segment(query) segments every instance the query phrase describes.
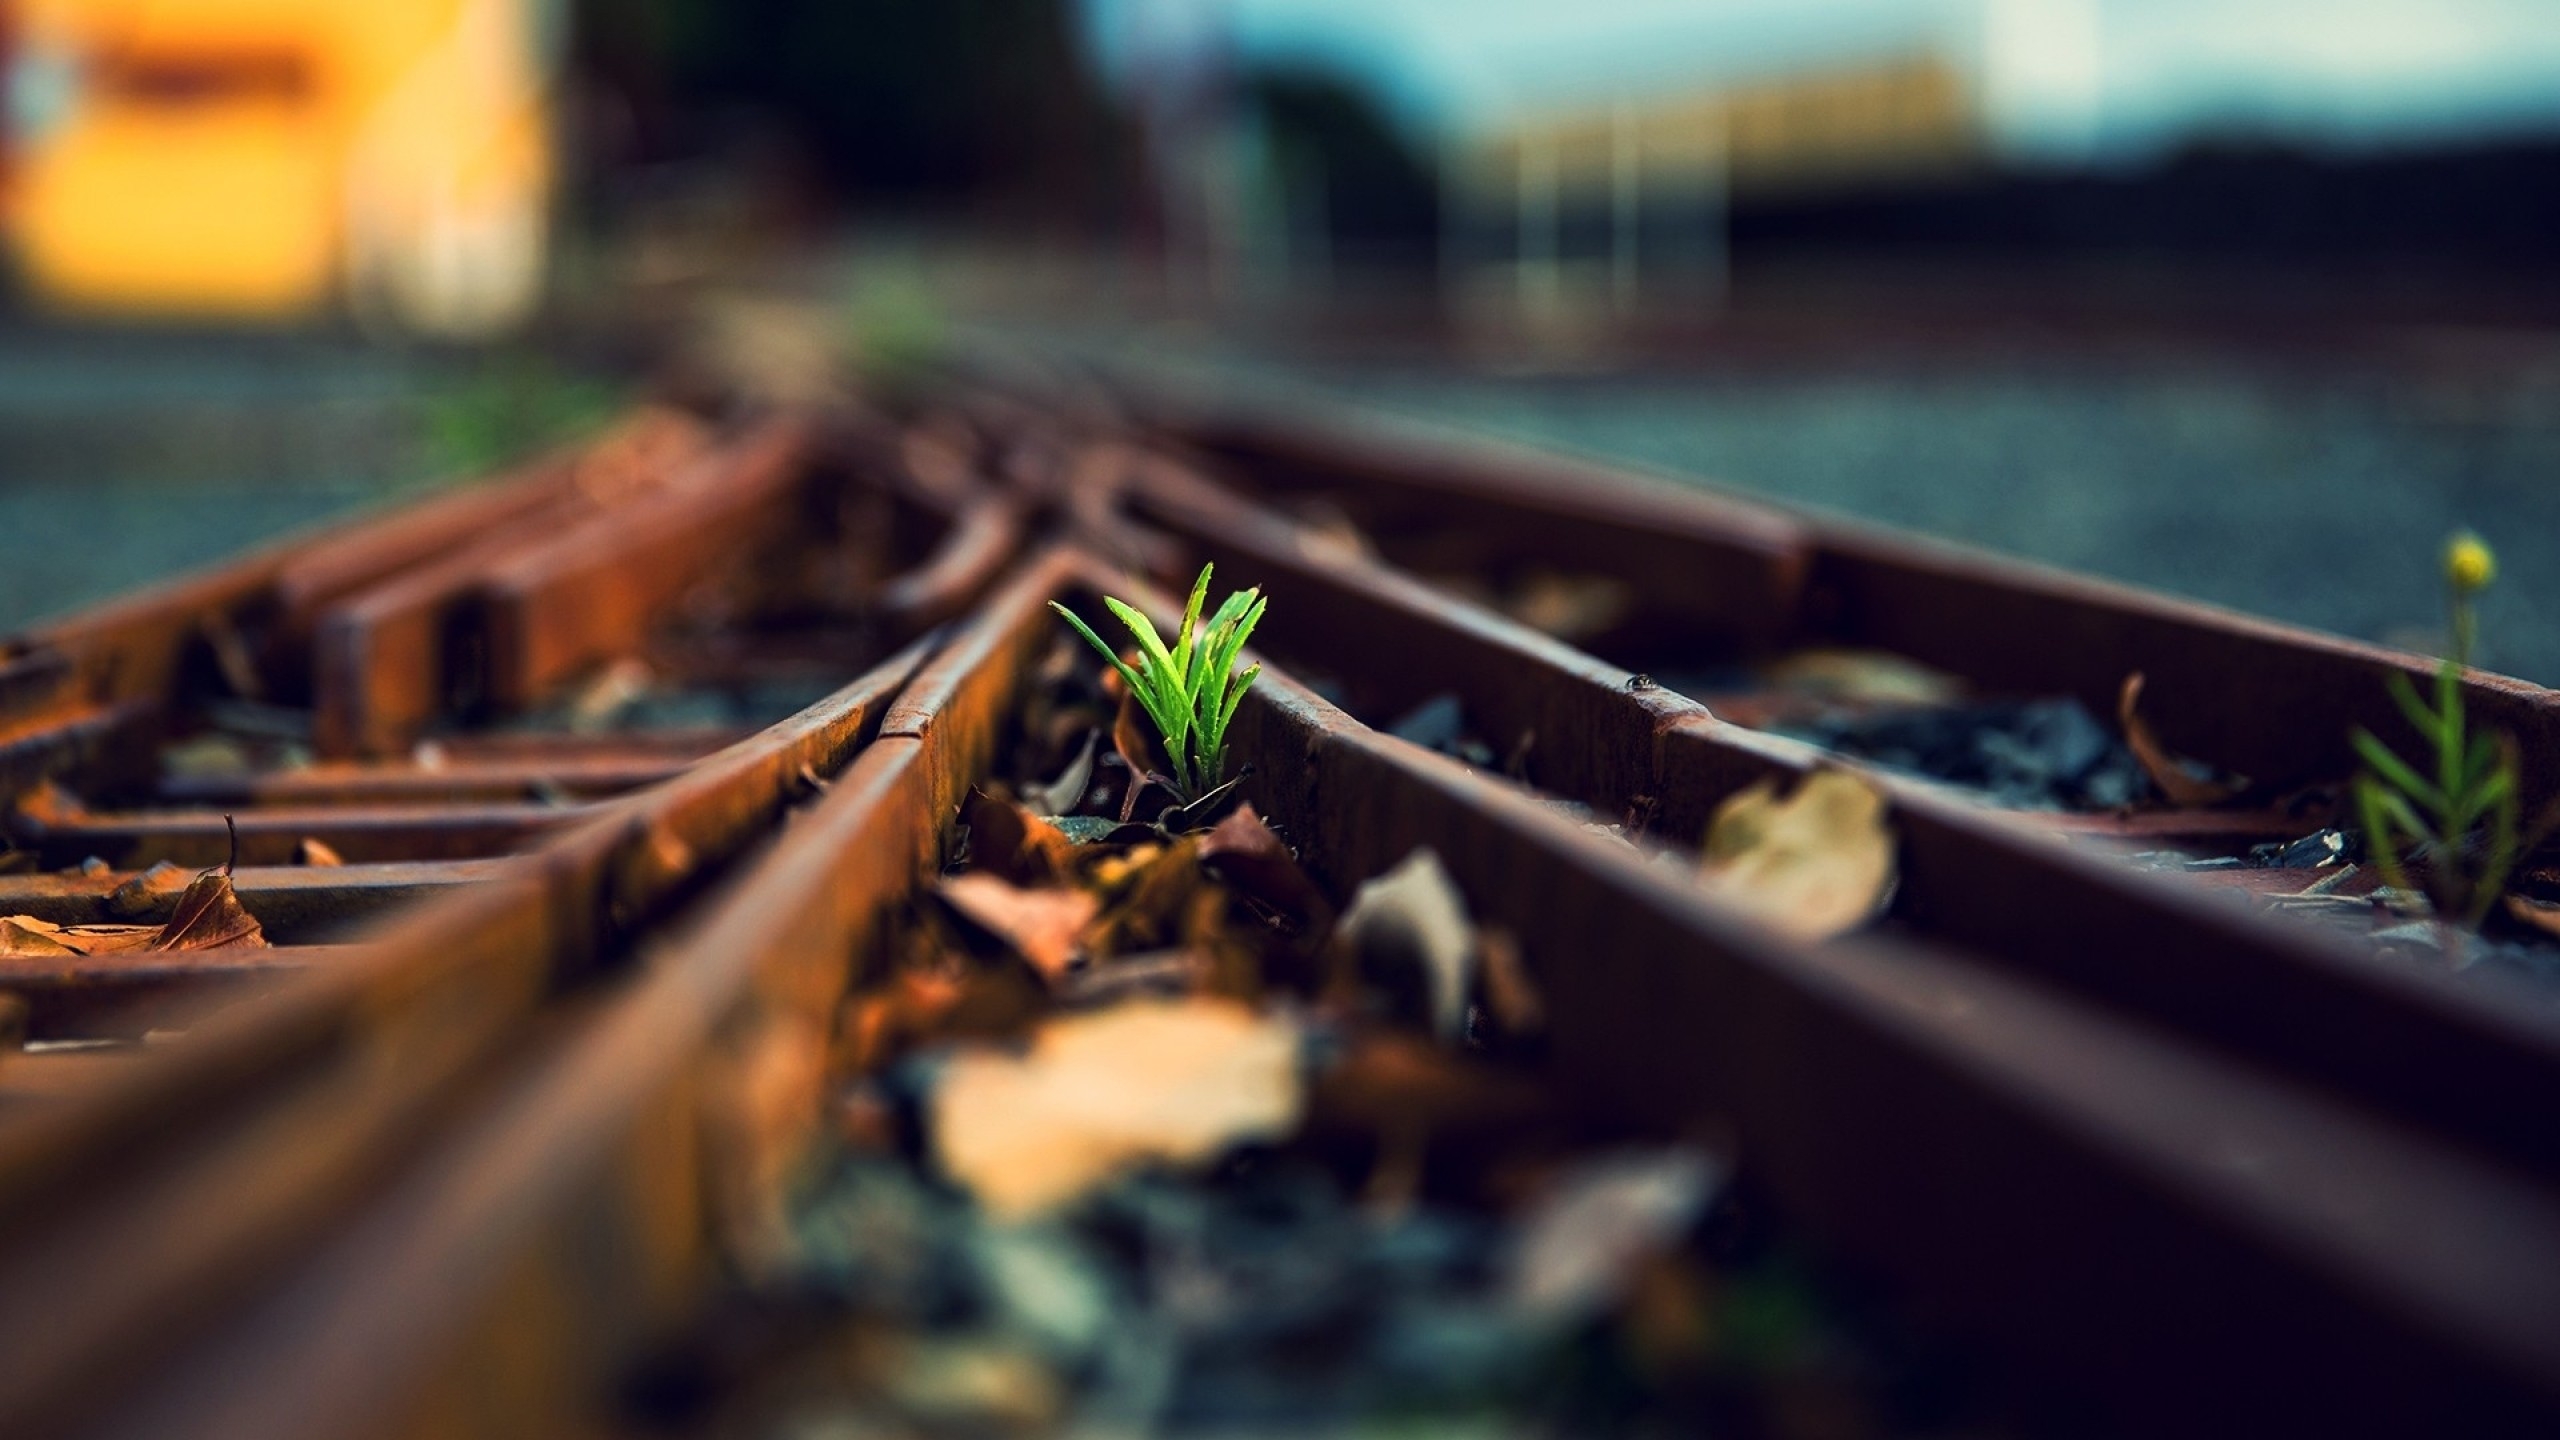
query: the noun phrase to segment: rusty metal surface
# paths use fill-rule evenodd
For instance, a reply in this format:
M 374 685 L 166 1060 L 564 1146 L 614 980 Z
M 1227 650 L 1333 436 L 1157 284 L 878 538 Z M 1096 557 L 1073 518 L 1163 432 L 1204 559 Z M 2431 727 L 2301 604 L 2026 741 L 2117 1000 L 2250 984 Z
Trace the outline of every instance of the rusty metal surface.
M 2175 748 L 2266 779 L 2335 778 L 2337 758 L 2283 734 L 2313 712 L 2335 737 L 2416 659 L 1526 454 L 1188 417 L 1134 436 L 1103 411 L 984 400 L 886 431 L 903 479 L 952 521 L 875 599 L 883 617 L 969 616 L 797 717 L 705 756 L 718 737 L 459 736 L 402 759 L 168 784 L 162 797 L 237 804 L 252 859 L 285 836 L 378 833 L 386 856 L 542 807 L 492 802 L 556 769 L 607 793 L 517 860 L 242 871 L 243 902 L 291 938 L 317 938 L 396 893 L 452 892 L 372 941 L 22 975 L 37 1023 L 127 1034 L 172 1020 L 178 1044 L 0 1059 L 0 1430 L 279 1436 L 434 1430 L 547 1435 L 596 1428 L 624 1363 L 684 1317 L 707 1277 L 770 1252 L 790 1174 L 821 1133 L 836 1005 L 940 854 L 961 795 L 987 771 L 1029 670 L 1055 638 L 1048 598 L 1162 594 L 1087 550 L 1047 549 L 969 610 L 1044 520 L 1169 582 L 1203 561 L 1281 596 L 1258 640 L 1274 661 L 1235 723 L 1257 803 L 1338 895 L 1424 844 L 1438 850 L 1477 915 L 1518 938 L 1550 1005 L 1552 1081 L 1615 1126 L 1722 1133 L 1791 1223 L 1910 1311 L 2143 1427 L 2190 1433 L 2543 1433 L 2560 1420 L 2560 1136 L 2518 1097 L 2560 1093 L 2560 1022 L 2374 963 L 2351 941 L 2271 921 L 2178 876 L 2128 869 L 2104 843 L 2268 838 L 2268 810 L 2048 821 L 1992 812 L 1940 786 L 1880 774 L 1901 847 L 1902 889 L 1876 933 L 1816 947 L 1782 941 L 1591 820 L 1677 852 L 1741 786 L 1836 760 L 1733 724 L 1595 654 L 1434 587 L 1442 569 L 1556 563 L 1605 573 L 1640 597 L 1635 619 L 1589 642 L 1750 654 L 1805 641 L 1894 649 L 1993 689 L 2076 696 L 2104 712 L 2129 668 L 2151 676 L 2146 712 Z M 708 460 L 763 480 L 660 497 L 502 558 L 498 657 L 515 703 L 603 655 L 632 653 L 698 583 L 772 539 L 813 441 L 787 420 Z M 162 720 L 179 663 L 220 666 L 221 632 L 183 631 L 165 603 L 127 611 L 96 648 L 26 645 L 0 664 L 0 701 L 35 736 L 101 704 Z M 30 835 L 52 859 L 85 841 L 202 845 L 220 818 L 102 811 Z M 1370 728 L 1447 693 L 1499 757 L 1479 770 Z M 119 876 L 0 878 L 8 913 L 91 918 Z M 2474 702 L 2548 754 L 2560 708 L 2546 691 L 2476 676 Z M 247 634 L 282 562 L 193 583 Z M 1325 528 L 1326 504 L 1375 531 L 1375 555 Z M 207 1015 L 236 986 L 267 993 Z
M 233 875 L 235 891 L 242 905 L 279 944 L 341 938 L 355 928 L 425 898 L 497 877 L 507 869 L 502 859 L 340 865 L 335 867 L 241 866 Z M 150 894 L 133 905 L 110 909 L 107 897 L 135 878 L 135 871 L 111 871 L 96 875 L 54 873 L 0 877 L 0 914 L 30 915 L 53 924 L 165 923 L 178 898 L 174 892 Z
M 634 649 L 675 603 L 723 567 L 737 567 L 785 525 L 813 443 L 806 424 L 778 419 L 696 463 L 697 471 L 677 487 L 498 560 L 483 577 L 488 696 L 503 707 L 529 705 L 554 683 L 611 656 Z
M 185 1044 L 147 1054 L 37 1112 L 0 1115 L 0 1211 L 16 1221 L 0 1239 L 0 1270 L 14 1281 L 0 1297 L 0 1414 L 40 1426 L 67 1423 L 135 1379 L 151 1354 L 180 1340 L 362 1194 L 392 1157 L 470 1086 L 561 981 L 602 964 L 616 936 L 716 870 L 860 746 L 877 723 L 880 705 L 921 659 L 914 648 L 796 718 L 713 757 L 678 780 L 609 806 L 546 853 L 425 910 L 339 964 L 299 970 L 263 1002 L 216 1013 L 190 1030 Z M 156 1237 L 149 1251 L 132 1250 L 133 1235 Z

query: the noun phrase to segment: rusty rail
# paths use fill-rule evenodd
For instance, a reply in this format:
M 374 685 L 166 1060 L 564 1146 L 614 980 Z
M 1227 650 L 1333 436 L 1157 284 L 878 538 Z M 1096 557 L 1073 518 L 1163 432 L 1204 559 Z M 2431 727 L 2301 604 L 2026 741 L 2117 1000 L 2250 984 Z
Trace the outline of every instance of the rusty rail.
M 844 448 L 787 425 L 679 449 L 750 484 L 671 486 L 585 524 L 454 567 L 419 552 L 388 583 L 480 597 L 491 698 L 521 709 L 602 660 L 647 648 L 696 585 L 759 545 L 789 551 L 800 457 L 825 449 L 948 522 L 864 602 L 893 632 L 964 614 L 806 712 L 705 755 L 718 736 L 456 736 L 400 758 L 452 687 L 403 661 L 435 705 L 386 729 L 377 759 L 156 782 L 150 749 L 248 671 L 290 705 L 272 560 L 163 593 L 212 601 L 220 624 L 183 631 L 165 599 L 11 651 L 0 696 L 51 774 L 120 808 L 21 807 L 16 823 L 53 863 L 90 851 L 133 862 L 205 841 L 207 818 L 133 803 L 238 804 L 252 861 L 299 840 L 379 834 L 386 864 L 243 870 L 241 895 L 287 945 L 252 955 L 7 973 L 41 1035 L 184 1028 L 165 1049 L 0 1058 L 0 1429 L 108 1434 L 329 1435 L 443 1427 L 533 1435 L 610 1425 L 613 1388 L 722 1273 L 770 1253 L 791 1174 L 821 1135 L 837 1006 L 938 867 L 960 796 L 985 775 L 1062 596 L 1160 595 L 1113 560 L 1177 582 L 1202 558 L 1277 595 L 1233 748 L 1255 767 L 1255 800 L 1337 896 L 1424 844 L 1440 852 L 1477 915 L 1517 936 L 1549 1004 L 1551 1078 L 1591 1113 L 1639 1130 L 1718 1126 L 1791 1223 L 1932 1323 L 2137 1425 L 2192 1432 L 2537 1433 L 2560 1417 L 2560 1139 L 2520 1097 L 2560 1093 L 2560 1021 L 2376 963 L 2352 942 L 2247 910 L 2178 875 L 2145 873 L 1933 785 L 1879 773 L 1900 840 L 1903 887 L 1877 932 L 1810 947 L 1777 938 L 1629 844 L 1591 834 L 1558 801 L 1676 850 L 1742 785 L 1835 761 L 1635 677 L 1652 653 L 1747 657 L 1805 641 L 1891 648 L 1995 689 L 2074 695 L 2105 713 L 2126 671 L 2151 675 L 2154 723 L 2178 749 L 2279 784 L 2334 777 L 2343 757 L 2252 728 L 2251 707 L 2344 731 L 2415 658 L 1529 455 L 1134 406 L 1152 425 L 1013 399 L 975 399 Z M 1435 588 L 1433 575 L 1534 563 L 1604 569 L 1640 602 L 1585 650 Z M 1443 693 L 1509 753 L 1479 770 L 1371 727 Z M 8 913 L 94 920 L 121 874 L 0 876 Z M 2560 702 L 2537 688 L 2475 675 L 2474 700 L 2538 754 L 2560 753 Z M 391 542 L 363 531 L 308 564 L 312 616 L 365 587 L 352 560 Z M 527 829 L 456 849 L 534 847 L 511 860 L 420 858 L 492 817 Z M 1376 555 L 1281 510 L 1313 498 L 1362 522 Z M 1043 521 L 1072 535 L 969 608 Z M 2255 834 L 2228 813 L 2159 821 Z

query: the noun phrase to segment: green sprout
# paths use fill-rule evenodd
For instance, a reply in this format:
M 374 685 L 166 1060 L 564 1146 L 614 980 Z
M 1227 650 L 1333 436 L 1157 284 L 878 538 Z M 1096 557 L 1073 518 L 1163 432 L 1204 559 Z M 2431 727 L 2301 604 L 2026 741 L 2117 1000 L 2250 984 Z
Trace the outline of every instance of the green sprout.
M 1227 731 L 1242 698 L 1260 672 L 1259 663 L 1235 674 L 1233 664 L 1268 604 L 1256 588 L 1229 594 L 1203 628 L 1199 624 L 1213 569 L 1205 564 L 1191 593 L 1176 642 L 1169 648 L 1146 616 L 1117 598 L 1105 597 L 1103 602 L 1130 630 L 1141 650 L 1136 665 L 1124 660 L 1079 617 L 1058 601 L 1051 604 L 1116 669 L 1157 729 L 1174 772 L 1168 779 L 1185 800 L 1197 799 L 1222 781 L 1225 768 Z
M 2434 706 L 2428 706 L 2405 674 L 2393 673 L 2387 682 L 2394 701 L 2432 751 L 2432 777 L 2404 760 L 2368 730 L 2355 729 L 2350 741 L 2369 768 L 2355 779 L 2354 794 L 2369 853 L 2391 886 L 2412 890 L 2402 853 L 2427 861 L 2427 894 L 2441 914 L 2458 916 L 2466 926 L 2478 927 L 2501 894 L 2519 853 L 2519 760 L 2511 736 L 2468 731 L 2460 681 L 2477 637 L 2473 598 L 2494 579 L 2495 559 L 2485 543 L 2465 532 L 2447 546 L 2445 568 L 2452 620 L 2452 646 L 2437 670 Z M 2485 825 L 2485 837 L 2474 839 L 2475 830 Z

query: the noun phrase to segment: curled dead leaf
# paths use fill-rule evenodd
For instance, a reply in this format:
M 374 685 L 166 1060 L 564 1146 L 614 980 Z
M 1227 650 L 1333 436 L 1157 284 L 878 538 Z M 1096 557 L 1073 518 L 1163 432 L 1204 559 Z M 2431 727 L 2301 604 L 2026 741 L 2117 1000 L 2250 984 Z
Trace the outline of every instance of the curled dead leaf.
M 1331 919 L 1331 906 L 1280 838 L 1248 802 L 1240 804 L 1201 838 L 1198 851 L 1199 864 L 1239 893 L 1269 908 L 1303 931 L 1322 931 Z
M 2119 692 L 2118 718 L 2128 747 L 2141 767 L 2172 805 L 2189 809 L 2207 808 L 2226 803 L 2246 787 L 2247 781 L 2235 777 L 2218 779 L 2208 767 L 2174 754 L 2158 738 L 2137 709 L 2146 678 L 2138 670 L 2127 675 Z
M 1115 880 L 1116 898 L 1084 935 L 1086 950 L 1094 955 L 1113 955 L 1180 945 L 1212 929 L 1225 902 L 1202 873 L 1199 861 L 1200 838 L 1185 837 L 1156 849 Z
M 944 879 L 937 888 L 942 899 L 962 917 L 1005 942 L 1053 985 L 1075 968 L 1083 952 L 1081 937 L 1100 909 L 1100 900 L 1088 890 L 1021 888 L 989 872 L 972 872 Z
M 1081 803 L 1091 784 L 1093 770 L 1101 736 L 1099 730 L 1087 731 L 1076 757 L 1056 779 L 1046 785 L 1027 787 L 1022 794 L 1025 801 L 1037 815 L 1059 815 L 1073 812 Z
M 1606 632 L 1624 620 L 1635 608 L 1636 593 L 1623 581 L 1606 575 L 1574 574 L 1540 570 L 1529 574 L 1510 594 L 1504 607 L 1515 620 L 1560 639 L 1578 642 Z
M 1018 886 L 1034 886 L 1055 883 L 1073 869 L 1076 846 L 1058 827 L 1022 806 L 1000 800 L 973 788 L 962 803 L 961 818 L 969 831 L 970 864 Z
M 1037 1030 L 1027 1053 L 962 1052 L 947 1065 L 930 1105 L 933 1148 L 941 1167 L 1001 1219 L 1022 1220 L 1069 1202 L 1123 1171 L 1150 1162 L 1190 1166 L 1213 1158 L 1236 1144 L 1282 1136 L 1296 1128 L 1301 1108 L 1297 1032 L 1292 1024 L 1223 1000 L 1132 1001 L 1098 1012 L 1054 1019 Z
M 1844 771 L 1822 770 L 1809 775 L 1783 800 L 1770 780 L 1760 782 L 1728 798 L 1716 810 L 1705 844 L 1700 880 L 1718 898 L 1798 940 L 1810 943 L 1842 934 L 1866 922 L 1884 906 L 1895 881 L 1894 839 L 1884 820 L 1886 801 L 1870 784 Z
M 1673 1249 L 1696 1222 L 1721 1183 L 1720 1169 L 1706 1156 L 1690 1149 L 1608 1155 L 1585 1162 L 1559 1180 L 1535 1205 L 1517 1230 L 1508 1268 L 1507 1303 L 1523 1315 L 1550 1323 L 1570 1323 L 1601 1313 L 1625 1294 L 1634 1273 L 1647 1257 Z
M 2560 937 L 2560 903 L 2518 895 L 2509 895 L 2504 898 L 2504 908 L 2511 918 L 2555 937 Z
M 62 926 L 28 915 L 0 917 L 0 958 L 72 957 L 149 949 L 163 927 L 152 925 L 106 925 Z
M 167 861 L 161 861 L 121 883 L 106 896 L 104 906 L 109 914 L 124 918 L 138 917 L 155 911 L 163 900 L 183 892 L 191 880 L 193 871 Z
M 1477 943 L 1462 897 L 1433 850 L 1416 849 L 1388 873 L 1362 884 L 1343 916 L 1335 936 L 1361 982 L 1386 994 L 1393 1009 L 1421 1022 L 1444 1040 L 1462 1035 Z
M 196 876 L 179 898 L 170 920 L 148 947 L 158 951 L 187 951 L 233 946 L 267 946 L 260 923 L 241 906 L 227 870 L 210 870 Z

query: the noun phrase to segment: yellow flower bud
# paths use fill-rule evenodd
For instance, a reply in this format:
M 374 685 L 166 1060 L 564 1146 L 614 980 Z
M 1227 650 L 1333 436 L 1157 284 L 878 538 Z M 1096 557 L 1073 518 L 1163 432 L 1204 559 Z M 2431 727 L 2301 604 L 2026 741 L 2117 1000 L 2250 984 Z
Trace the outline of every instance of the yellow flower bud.
M 2478 536 L 2466 531 L 2456 535 L 2447 545 L 2444 563 L 2447 582 L 2456 593 L 2466 595 L 2485 589 L 2495 578 L 2496 564 L 2493 552 Z

